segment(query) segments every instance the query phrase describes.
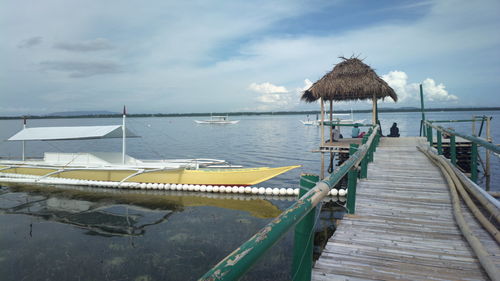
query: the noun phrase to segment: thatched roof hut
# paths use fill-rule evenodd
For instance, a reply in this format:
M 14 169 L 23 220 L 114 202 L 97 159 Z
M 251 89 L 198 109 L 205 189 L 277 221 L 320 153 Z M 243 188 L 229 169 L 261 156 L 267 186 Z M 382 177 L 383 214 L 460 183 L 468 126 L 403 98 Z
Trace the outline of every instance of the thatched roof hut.
M 359 58 L 349 58 L 339 57 L 344 60 L 335 66 L 332 70 L 315 83 L 307 90 L 303 94 L 301 99 L 307 102 L 313 102 L 321 98 L 325 100 L 333 101 L 366 100 L 379 99 L 383 99 L 388 96 L 397 102 L 397 96 L 393 89 L 382 79 L 378 76 L 372 68 L 364 63 Z

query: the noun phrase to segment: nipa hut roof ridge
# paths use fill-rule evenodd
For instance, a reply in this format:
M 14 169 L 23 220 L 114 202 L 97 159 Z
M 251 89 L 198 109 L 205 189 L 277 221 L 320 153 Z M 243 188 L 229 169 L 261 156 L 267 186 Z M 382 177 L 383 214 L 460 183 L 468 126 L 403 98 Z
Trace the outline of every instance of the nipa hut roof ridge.
M 388 96 L 397 101 L 397 96 L 393 89 L 382 79 L 378 76 L 372 68 L 357 58 L 349 58 L 339 57 L 344 60 L 339 63 L 329 72 L 316 82 L 307 90 L 303 94 L 301 99 L 307 102 L 313 102 L 317 100 L 321 97 L 324 100 L 342 101 L 351 100 L 371 100 L 375 94 L 376 99 L 383 99 Z

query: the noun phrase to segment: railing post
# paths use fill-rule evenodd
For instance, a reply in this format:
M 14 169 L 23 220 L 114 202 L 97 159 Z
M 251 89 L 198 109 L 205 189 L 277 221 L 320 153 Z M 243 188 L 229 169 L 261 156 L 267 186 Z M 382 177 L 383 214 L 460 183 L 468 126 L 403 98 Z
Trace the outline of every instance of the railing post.
M 457 160 L 456 157 L 456 142 L 455 137 L 456 136 L 452 135 L 450 137 L 450 156 L 451 162 L 455 167 L 456 165 Z
M 348 175 L 348 182 L 347 205 L 348 213 L 353 214 L 355 213 L 356 190 L 357 178 L 358 172 L 356 167 L 353 167 L 349 170 Z M 351 144 L 349 154 L 352 155 L 357 151 L 358 145 L 356 144 Z
M 292 275 L 294 281 L 307 281 L 311 280 L 314 236 L 313 233 L 314 221 L 316 208 L 314 208 L 296 225 L 295 230 L 293 256 Z M 316 185 L 319 180 L 319 176 L 315 175 L 302 175 L 300 179 L 300 185 L 299 198 L 300 198 Z
M 368 152 L 363 158 L 361 162 L 361 172 L 360 177 L 363 178 L 367 178 L 368 160 Z M 365 144 L 367 142 L 367 138 L 365 135 L 362 140 L 362 144 Z
M 470 170 L 471 168 L 471 180 L 475 183 L 477 183 L 478 172 L 477 169 L 477 156 L 478 152 L 477 145 L 475 142 L 472 142 L 471 153 Z
M 429 144 L 432 148 L 433 144 L 432 128 L 431 126 L 427 126 L 427 139 L 429 143 Z
M 443 154 L 442 143 L 442 135 L 441 131 L 437 130 L 436 135 L 437 133 L 437 147 L 438 155 L 442 155 Z
M 368 150 L 369 158 L 369 162 L 373 162 L 373 158 L 374 148 L 373 150 L 375 140 L 373 140 L 370 145 Z M 369 137 L 372 133 L 374 131 L 370 128 L 371 129 L 367 132 L 369 132 Z

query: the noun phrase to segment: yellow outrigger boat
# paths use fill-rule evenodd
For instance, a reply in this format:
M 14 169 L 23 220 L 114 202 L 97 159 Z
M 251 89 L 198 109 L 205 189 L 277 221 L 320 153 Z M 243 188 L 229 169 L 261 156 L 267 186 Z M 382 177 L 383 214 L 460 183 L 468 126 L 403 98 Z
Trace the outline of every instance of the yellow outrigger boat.
M 40 178 L 55 178 L 92 181 L 102 181 L 124 183 L 128 182 L 143 183 L 176 184 L 244 186 L 254 185 L 301 166 L 245 168 L 228 164 L 225 160 L 213 159 L 184 159 L 162 160 L 142 160 L 131 157 L 125 154 L 125 138 L 137 136 L 125 128 L 125 112 L 122 125 L 106 126 L 50 127 L 26 128 L 26 123 L 21 131 L 7 140 L 12 141 L 22 141 L 23 147 L 22 160 L 0 160 L 0 181 L 4 178 L 23 175 Z M 122 154 L 118 153 L 45 153 L 43 159 L 25 159 L 25 141 L 38 140 L 46 141 L 53 140 L 63 140 L 94 139 L 97 138 L 123 138 Z

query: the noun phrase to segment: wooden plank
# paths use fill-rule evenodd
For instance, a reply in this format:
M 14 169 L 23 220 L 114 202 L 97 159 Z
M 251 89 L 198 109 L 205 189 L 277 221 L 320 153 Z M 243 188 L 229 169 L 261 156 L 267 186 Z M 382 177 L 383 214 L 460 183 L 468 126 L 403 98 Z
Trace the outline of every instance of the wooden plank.
M 375 155 L 375 161 L 369 165 L 368 178 L 358 182 L 356 215 L 346 215 L 331 238 L 313 269 L 312 280 L 322 281 L 327 280 L 489 280 L 454 221 L 448 187 L 440 172 L 424 155 L 417 151 L 416 145 L 425 142 L 425 138 L 383 138 Z M 471 214 L 466 213 L 466 220 L 471 222 L 474 230 L 495 257 L 495 262 L 500 265 L 500 247 L 475 221 Z

